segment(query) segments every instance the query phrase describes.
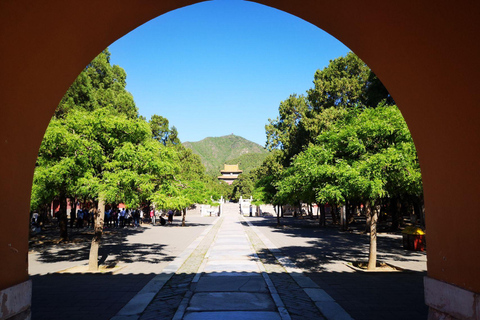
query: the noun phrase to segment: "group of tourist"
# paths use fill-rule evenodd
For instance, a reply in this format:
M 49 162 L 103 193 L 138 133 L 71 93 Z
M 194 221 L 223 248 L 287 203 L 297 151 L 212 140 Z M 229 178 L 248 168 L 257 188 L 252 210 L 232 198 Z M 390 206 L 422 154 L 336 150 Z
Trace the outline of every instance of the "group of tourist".
M 164 214 L 159 211 L 156 211 L 152 209 L 150 212 L 150 218 L 152 225 L 156 225 L 157 218 L 158 220 L 159 218 L 161 226 L 162 225 L 165 225 L 167 222 L 164 217 Z M 173 210 L 169 210 L 167 213 L 168 224 L 172 224 L 173 222 L 173 218 L 174 214 Z
M 104 220 L 104 227 L 123 228 L 127 226 L 139 227 L 144 218 L 143 211 L 138 209 L 114 208 L 105 211 Z M 76 221 L 75 228 L 81 228 L 85 227 L 94 228 L 96 209 L 92 208 L 93 209 L 81 209 L 77 210 L 76 215 L 71 221 L 71 227 L 73 227 L 73 222 Z M 164 219 L 164 214 L 159 211 L 152 210 L 150 212 L 150 221 L 154 226 L 159 219 L 161 225 L 167 224 L 167 220 Z M 173 219 L 174 213 L 172 209 L 167 212 L 168 225 L 173 223 Z
M 126 226 L 131 226 L 136 227 L 140 226 L 141 219 L 143 215 L 143 211 L 136 209 L 128 209 L 122 208 L 124 209 L 113 209 L 105 211 L 105 226 L 109 227 L 122 228 Z
M 124 228 L 122 227 L 128 226 L 139 227 L 142 215 L 141 210 L 131 209 L 124 209 L 110 209 L 105 211 L 104 219 L 104 223 L 105 227 Z M 81 209 L 77 210 L 76 214 L 76 218 L 71 220 L 71 224 L 73 227 L 73 220 L 77 221 L 76 222 L 75 227 L 78 228 L 88 227 L 93 229 L 96 209 L 92 208 L 93 209 Z

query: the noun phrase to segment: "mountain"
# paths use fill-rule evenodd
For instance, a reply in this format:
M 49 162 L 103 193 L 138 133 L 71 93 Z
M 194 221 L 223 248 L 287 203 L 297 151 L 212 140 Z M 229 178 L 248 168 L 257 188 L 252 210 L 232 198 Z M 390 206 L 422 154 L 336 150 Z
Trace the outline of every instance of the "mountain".
M 183 145 L 190 149 L 201 157 L 202 161 L 206 168 L 207 173 L 214 175 L 219 175 L 224 164 L 239 164 L 240 169 L 248 172 L 261 164 L 268 153 L 263 147 L 242 137 L 231 134 L 233 135 L 229 135 L 220 137 L 209 137 L 197 142 L 184 142 Z

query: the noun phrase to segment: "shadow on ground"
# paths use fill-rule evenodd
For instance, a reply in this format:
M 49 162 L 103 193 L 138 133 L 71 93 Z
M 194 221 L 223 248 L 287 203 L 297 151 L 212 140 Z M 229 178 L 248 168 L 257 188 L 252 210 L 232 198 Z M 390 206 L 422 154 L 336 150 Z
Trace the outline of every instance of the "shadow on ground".
M 110 257 L 108 264 L 140 262 L 145 262 L 154 264 L 163 261 L 172 261 L 175 257 L 168 256 L 163 253 L 166 245 L 160 244 L 151 244 L 127 243 L 127 237 L 145 232 L 146 228 L 141 226 L 136 228 L 131 227 L 119 228 L 106 228 L 102 237 L 102 241 L 99 251 L 99 263 L 102 264 Z M 65 261 L 81 261 L 88 260 L 91 241 L 93 237 L 93 229 L 89 228 L 69 228 L 69 241 L 65 242 L 59 242 L 59 232 L 57 227 L 48 227 L 43 229 L 41 233 L 36 234 L 31 237 L 30 242 L 29 251 L 39 253 L 38 261 L 42 263 L 53 263 Z M 187 223 L 187 226 L 181 227 L 178 223 L 173 225 L 157 226 L 152 227 L 160 232 L 166 228 L 183 228 L 203 226 L 207 226 L 209 224 L 195 223 Z
M 366 257 L 368 237 L 365 235 L 339 231 L 330 227 L 320 229 L 311 223 L 292 219 L 283 219 L 284 227 L 275 228 L 276 219 L 272 218 L 250 220 L 255 226 L 265 226 L 286 237 L 304 237 L 309 246 L 281 246 L 282 253 L 296 263 L 299 267 L 308 270 L 304 273 L 322 288 L 334 299 L 356 320 L 392 319 L 407 319 L 418 320 L 427 318 L 428 310 L 424 303 L 423 292 L 423 279 L 425 272 L 376 273 L 340 272 L 330 269 L 328 265 L 334 260 L 358 260 Z M 32 319 L 82 319 L 97 320 L 110 319 L 145 285 L 153 278 L 156 274 L 48 274 L 32 276 L 33 284 Z M 102 258 L 115 255 L 120 261 L 127 262 L 144 261 L 152 264 L 174 258 L 162 253 L 164 246 L 159 244 L 154 245 L 132 244 L 124 243 L 127 236 L 145 231 L 141 228 L 127 229 L 107 235 L 104 244 L 100 251 Z M 41 254 L 42 262 L 71 261 L 88 259 L 89 240 L 81 243 L 60 244 L 32 248 Z M 286 274 L 271 273 L 270 277 L 281 291 L 281 297 L 291 309 L 292 319 L 308 319 L 302 315 L 304 299 L 292 289 L 291 280 L 285 279 Z M 425 254 L 404 250 L 398 238 L 383 237 L 379 241 L 379 252 L 404 261 L 416 261 Z M 184 285 L 176 295 L 165 294 L 167 300 L 158 302 L 160 310 L 170 303 L 168 309 L 174 311 L 172 301 L 180 302 L 183 297 Z M 194 274 L 180 274 L 179 277 L 192 278 Z M 259 252 L 259 256 L 268 254 L 268 252 Z
M 424 292 L 423 279 L 427 273 L 423 271 L 383 272 L 374 273 L 354 272 L 339 272 L 332 267 L 332 261 L 355 261 L 368 259 L 369 236 L 364 234 L 339 231 L 337 227 L 319 227 L 315 221 L 308 221 L 291 218 L 282 218 L 283 226 L 276 227 L 276 218 L 256 218 L 249 221 L 254 225 L 260 227 L 267 227 L 274 232 L 289 237 L 302 237 L 308 246 L 287 245 L 279 247 L 283 254 L 291 260 L 300 268 L 307 270 L 305 274 L 324 290 L 335 300 L 356 320 L 391 319 L 426 319 L 428 315 L 428 308 L 424 302 Z M 425 258 L 425 252 L 417 252 L 404 250 L 401 238 L 397 236 L 386 235 L 378 238 L 378 249 L 379 259 L 387 258 L 391 261 L 416 262 Z
M 156 274 L 123 274 L 119 275 L 109 274 L 50 274 L 41 276 L 32 276 L 33 283 L 32 320 L 67 320 L 106 320 L 111 318 L 153 278 Z M 423 303 L 422 274 L 367 274 L 332 272 L 310 272 L 305 274 L 321 287 L 356 320 L 422 320 L 427 318 L 428 310 Z M 195 274 L 182 274 L 174 275 L 173 283 L 167 283 L 152 302 L 140 319 L 171 319 L 187 291 Z M 287 273 L 270 273 L 269 277 L 273 281 L 293 320 L 319 319 L 313 315 L 318 312 L 312 302 Z M 241 277 L 259 275 L 257 274 L 242 273 Z M 311 317 L 306 315 L 306 311 L 310 311 Z M 227 275 L 227 280 L 233 277 Z
M 66 320 L 106 320 L 111 318 L 147 284 L 156 274 L 129 274 L 125 275 L 101 274 L 48 274 L 31 276 L 33 285 L 32 296 L 32 320 Z
M 289 237 L 299 237 L 307 239 L 306 242 L 309 246 L 284 246 L 280 248 L 284 253 L 288 253 L 289 257 L 296 263 L 298 267 L 311 271 L 321 272 L 328 270 L 324 267 L 331 264 L 332 260 L 342 260 L 346 262 L 368 260 L 369 237 L 368 235 L 355 232 L 342 232 L 336 227 L 329 226 L 325 227 L 320 227 L 313 221 L 300 220 L 293 218 L 282 218 L 283 225 L 279 226 L 276 225 L 276 219 L 270 218 L 249 220 L 256 226 L 261 227 L 269 227 L 276 233 L 284 234 Z M 416 262 L 420 259 L 424 259 L 426 252 L 419 252 L 404 250 L 402 240 L 397 237 L 388 235 L 384 236 L 380 233 L 377 243 L 377 249 L 380 260 L 383 256 L 390 260 L 406 262 Z

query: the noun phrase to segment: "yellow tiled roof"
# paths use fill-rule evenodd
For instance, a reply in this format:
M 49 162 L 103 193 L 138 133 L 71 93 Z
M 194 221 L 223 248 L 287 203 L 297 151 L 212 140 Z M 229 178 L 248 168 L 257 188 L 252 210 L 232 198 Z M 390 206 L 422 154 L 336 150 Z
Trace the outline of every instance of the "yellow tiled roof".
M 230 165 L 224 164 L 224 169 L 222 170 L 221 171 L 222 174 L 227 173 L 232 173 L 239 174 L 243 172 L 243 171 L 238 168 L 239 165 Z
M 224 164 L 224 168 L 223 171 L 233 172 L 238 171 L 239 171 L 239 166 L 238 164 L 234 165 L 230 165 Z

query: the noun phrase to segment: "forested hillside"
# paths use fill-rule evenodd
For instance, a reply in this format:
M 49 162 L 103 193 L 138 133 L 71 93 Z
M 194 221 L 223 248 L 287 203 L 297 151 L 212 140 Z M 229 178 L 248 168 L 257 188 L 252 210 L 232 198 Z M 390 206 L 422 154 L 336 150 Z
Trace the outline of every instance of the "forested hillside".
M 242 137 L 231 134 L 233 135 L 229 135 L 220 137 L 209 137 L 197 142 L 187 142 L 183 143 L 184 146 L 190 149 L 201 157 L 202 162 L 206 168 L 206 172 L 213 175 L 217 175 L 225 163 L 230 164 L 239 164 L 241 169 L 247 172 L 260 165 L 268 153 L 263 147 Z

